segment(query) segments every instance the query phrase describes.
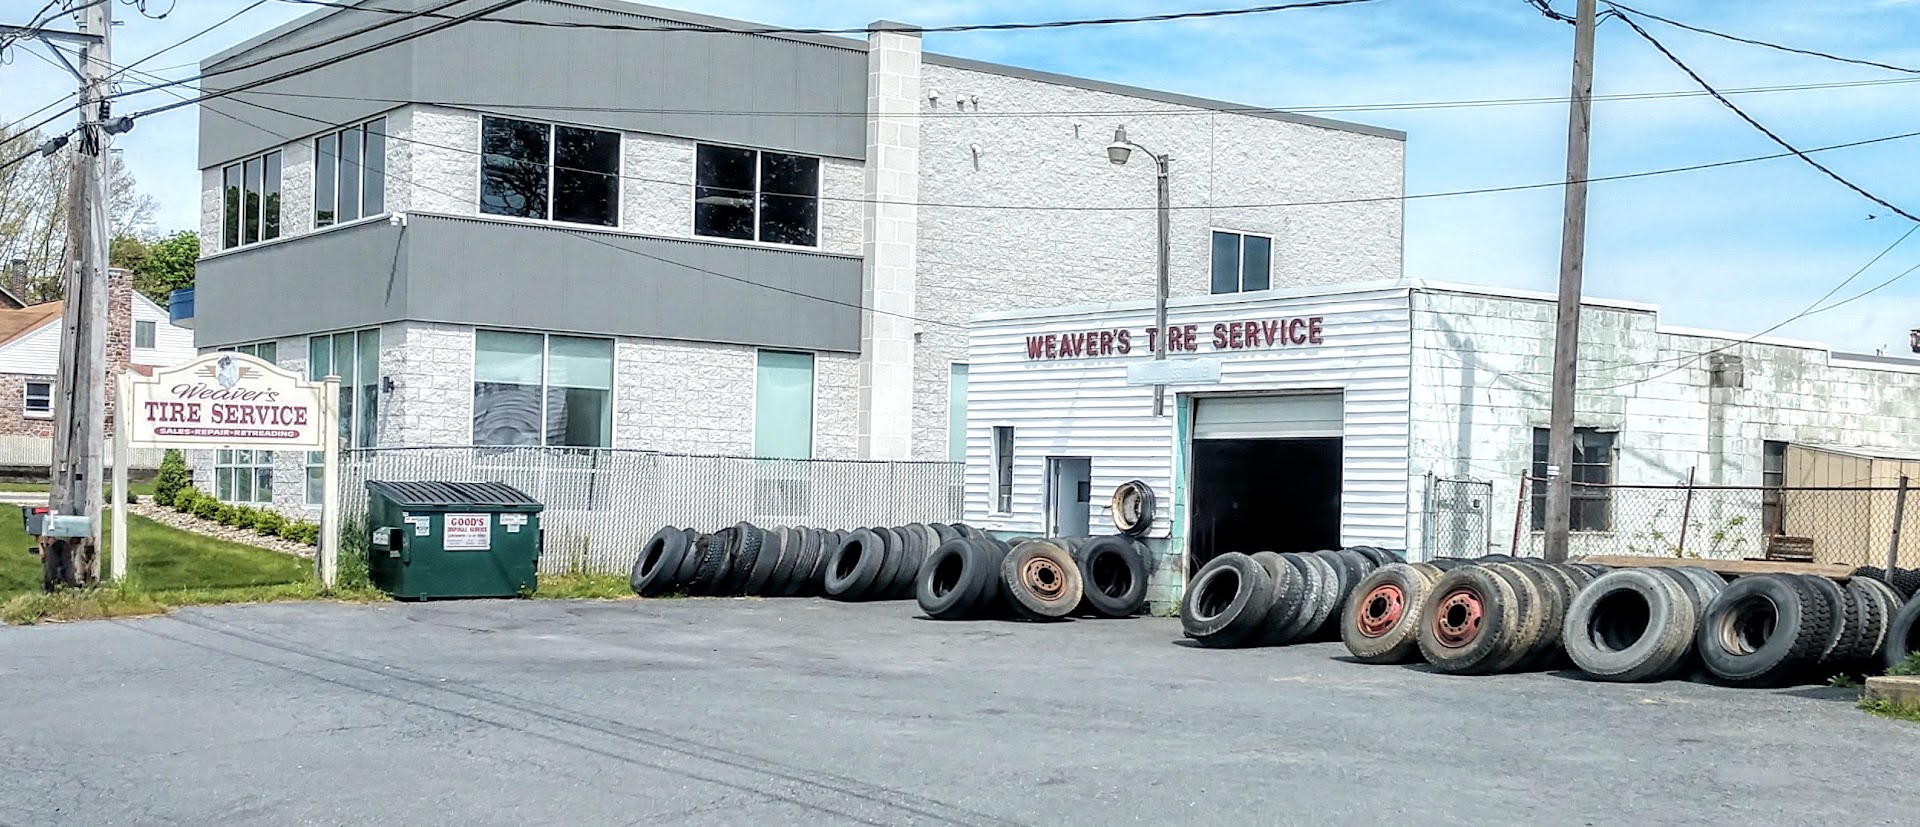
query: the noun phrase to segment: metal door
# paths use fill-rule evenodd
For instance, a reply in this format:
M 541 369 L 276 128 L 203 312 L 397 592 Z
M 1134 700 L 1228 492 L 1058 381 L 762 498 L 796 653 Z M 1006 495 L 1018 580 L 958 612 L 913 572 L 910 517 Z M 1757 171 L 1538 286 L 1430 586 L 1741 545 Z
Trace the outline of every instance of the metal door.
M 1089 535 L 1091 500 L 1091 459 L 1087 457 L 1048 457 L 1047 462 L 1047 499 L 1048 535 L 1055 537 L 1075 537 Z

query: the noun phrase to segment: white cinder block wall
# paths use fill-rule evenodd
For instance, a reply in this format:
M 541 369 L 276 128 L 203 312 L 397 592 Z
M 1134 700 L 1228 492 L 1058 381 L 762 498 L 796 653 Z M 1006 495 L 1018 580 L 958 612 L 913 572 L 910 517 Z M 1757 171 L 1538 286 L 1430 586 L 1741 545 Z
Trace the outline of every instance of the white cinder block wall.
M 949 365 L 966 360 L 966 320 L 977 313 L 1153 298 L 1156 280 L 1156 185 L 1153 159 L 1138 150 L 1124 167 L 1110 164 L 1106 152 L 1116 126 L 1125 123 L 1130 140 L 1170 156 L 1172 295 L 1195 296 L 1210 293 L 1212 228 L 1273 235 L 1272 287 L 1283 288 L 1399 279 L 1401 271 L 1402 209 L 1398 200 L 1336 206 L 1249 206 L 1402 194 L 1405 142 L 1396 138 L 1189 106 L 1042 80 L 945 65 L 930 55 L 922 69 L 920 208 L 916 312 L 924 320 L 914 363 L 914 456 L 925 460 L 947 457 Z
M 1703 485 L 1761 485 L 1764 441 L 1905 453 L 1920 452 L 1920 368 L 1833 353 L 1820 345 L 1771 339 L 1739 344 L 1741 337 L 1663 329 L 1653 305 L 1590 299 L 1582 314 L 1577 426 L 1616 431 L 1615 479 L 1622 484 L 1683 484 L 1692 468 Z M 1511 544 L 1520 476 L 1531 466 L 1533 428 L 1547 427 L 1555 305 L 1551 295 L 1437 286 L 1413 292 L 1412 514 L 1409 538 L 1418 543 L 1426 474 L 1493 481 L 1491 541 L 1502 554 Z M 1696 357 L 1724 348 L 1725 355 L 1741 357 L 1745 387 L 1711 388 L 1708 359 Z M 1616 501 L 1616 521 L 1632 531 L 1646 531 L 1646 498 L 1629 502 L 1624 493 Z M 1523 524 L 1520 548 L 1526 550 L 1538 540 Z M 1608 551 L 1620 548 L 1618 539 L 1609 537 Z

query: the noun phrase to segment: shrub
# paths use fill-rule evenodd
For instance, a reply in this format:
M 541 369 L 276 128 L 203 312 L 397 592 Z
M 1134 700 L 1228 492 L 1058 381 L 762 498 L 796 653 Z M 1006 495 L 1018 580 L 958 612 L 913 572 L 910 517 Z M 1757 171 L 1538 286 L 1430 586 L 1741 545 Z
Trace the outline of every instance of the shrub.
M 295 536 L 294 540 L 305 545 L 317 546 L 319 531 L 319 526 L 315 523 L 304 521 L 298 521 L 293 524 Z
M 205 519 L 216 520 L 221 516 L 223 504 L 213 497 L 202 494 L 195 498 L 192 512 L 195 516 Z
M 155 481 L 154 501 L 164 505 L 172 505 L 176 496 L 182 491 L 191 490 L 191 476 L 181 451 L 169 448 L 164 454 Z
M 270 510 L 262 510 L 256 514 L 252 527 L 254 531 L 267 536 L 277 536 L 281 533 L 288 522 L 287 518 L 279 512 Z
M 296 520 L 287 520 L 278 530 L 278 535 L 283 539 L 298 542 L 299 538 L 299 527 L 302 521 Z

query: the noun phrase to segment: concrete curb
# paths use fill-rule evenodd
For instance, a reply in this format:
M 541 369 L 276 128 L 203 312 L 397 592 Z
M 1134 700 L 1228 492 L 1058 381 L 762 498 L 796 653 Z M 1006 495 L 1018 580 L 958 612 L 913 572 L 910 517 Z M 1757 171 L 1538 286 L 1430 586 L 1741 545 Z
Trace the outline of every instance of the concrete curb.
M 1897 704 L 1920 708 L 1920 677 L 1908 676 L 1877 676 L 1866 679 L 1865 694 L 1867 698 L 1886 701 Z

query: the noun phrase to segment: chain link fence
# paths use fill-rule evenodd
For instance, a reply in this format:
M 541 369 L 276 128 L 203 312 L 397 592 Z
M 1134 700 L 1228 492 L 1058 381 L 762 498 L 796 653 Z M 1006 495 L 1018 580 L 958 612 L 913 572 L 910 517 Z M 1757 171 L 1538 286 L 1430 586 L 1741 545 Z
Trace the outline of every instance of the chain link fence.
M 1901 526 L 1897 565 L 1920 568 L 1920 526 L 1915 526 L 1914 502 L 1897 487 L 1785 487 L 1731 486 L 1575 485 L 1569 554 L 1637 555 L 1710 559 L 1782 559 L 1861 566 L 1885 566 L 1897 526 Z M 1531 556 L 1542 555 L 1546 482 L 1533 479 L 1528 495 L 1519 504 L 1523 516 L 1512 553 Z
M 1433 556 L 1473 558 L 1492 553 L 1492 520 L 1494 487 L 1492 482 L 1472 479 L 1451 479 L 1428 476 L 1426 546 Z
M 767 527 L 786 525 L 837 528 L 959 521 L 963 511 L 963 465 L 949 462 L 807 460 L 685 455 L 615 449 L 449 447 L 365 449 L 345 453 L 341 471 L 342 518 L 347 527 L 362 525 L 367 511 L 365 484 L 368 480 L 498 482 L 516 487 L 544 504 L 542 572 L 620 573 L 630 570 L 645 540 L 665 524 L 711 531 L 743 520 Z

